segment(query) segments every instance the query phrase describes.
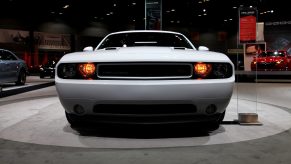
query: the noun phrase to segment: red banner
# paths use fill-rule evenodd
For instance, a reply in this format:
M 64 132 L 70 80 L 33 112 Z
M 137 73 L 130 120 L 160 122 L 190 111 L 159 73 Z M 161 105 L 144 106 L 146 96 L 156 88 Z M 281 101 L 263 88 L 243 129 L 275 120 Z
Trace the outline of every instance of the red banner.
M 239 39 L 240 43 L 255 43 L 256 41 L 256 26 L 257 14 L 257 10 L 252 8 L 248 8 L 250 9 L 240 9 L 239 16 L 240 14 L 239 25 Z

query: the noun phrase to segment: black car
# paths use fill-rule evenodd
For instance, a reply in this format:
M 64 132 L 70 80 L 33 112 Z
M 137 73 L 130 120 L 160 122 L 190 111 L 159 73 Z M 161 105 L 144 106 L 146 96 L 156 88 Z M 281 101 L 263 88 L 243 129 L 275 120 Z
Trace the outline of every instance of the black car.
M 57 62 L 55 61 L 47 61 L 49 62 L 44 65 L 40 67 L 40 78 L 45 78 L 43 77 L 49 76 L 50 78 L 54 78 L 55 76 L 55 67 Z

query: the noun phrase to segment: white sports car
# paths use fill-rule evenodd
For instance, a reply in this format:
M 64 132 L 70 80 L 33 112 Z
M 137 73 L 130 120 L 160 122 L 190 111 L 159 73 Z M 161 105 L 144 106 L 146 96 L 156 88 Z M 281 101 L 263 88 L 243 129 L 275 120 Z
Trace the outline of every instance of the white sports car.
M 225 110 L 231 98 L 235 79 L 233 64 L 227 56 L 221 53 L 208 51 L 208 48 L 202 46 L 197 50 L 185 36 L 179 33 L 167 31 L 144 31 L 137 30 L 112 33 L 106 36 L 93 51 L 93 47 L 86 47 L 83 52 L 77 52 L 64 55 L 58 63 L 56 69 L 56 75 L 55 82 L 60 101 L 64 108 L 68 122 L 72 125 L 78 125 L 84 122 L 89 122 L 121 124 L 159 124 L 202 123 L 217 127 L 224 118 Z

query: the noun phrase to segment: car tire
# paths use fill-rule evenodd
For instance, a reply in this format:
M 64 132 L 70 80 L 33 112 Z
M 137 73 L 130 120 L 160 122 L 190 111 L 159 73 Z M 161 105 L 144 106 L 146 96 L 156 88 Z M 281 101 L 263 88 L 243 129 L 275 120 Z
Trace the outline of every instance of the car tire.
M 24 70 L 21 70 L 19 73 L 18 78 L 16 82 L 16 85 L 24 85 L 26 82 L 26 74 Z
M 220 116 L 218 120 L 214 121 L 207 122 L 205 126 L 206 126 L 206 128 L 208 131 L 212 131 L 217 130 L 220 126 L 220 125 L 222 122 L 225 116 L 225 110 Z
M 82 121 L 80 120 L 79 116 L 72 114 L 68 114 L 70 113 L 65 112 L 66 118 L 68 122 L 69 122 L 72 127 L 77 127 L 83 125 Z

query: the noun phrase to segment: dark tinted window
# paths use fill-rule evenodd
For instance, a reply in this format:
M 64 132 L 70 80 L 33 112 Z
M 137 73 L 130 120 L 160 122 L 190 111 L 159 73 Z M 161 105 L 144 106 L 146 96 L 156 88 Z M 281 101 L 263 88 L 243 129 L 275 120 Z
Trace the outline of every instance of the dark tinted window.
M 57 62 L 55 61 L 49 61 L 43 66 L 48 67 L 55 67 L 55 66 Z
M 11 52 L 3 50 L 1 50 L 0 53 L 0 60 L 17 60 L 17 59 Z
M 109 47 L 125 47 L 146 46 L 151 46 L 172 47 L 183 47 L 187 48 L 192 49 L 192 47 L 188 41 L 182 35 L 167 33 L 158 33 L 152 32 L 154 33 L 146 32 L 147 33 L 142 32 L 140 33 L 127 33 L 115 34 L 110 36 L 102 43 L 98 49 L 101 49 Z
M 277 57 L 275 56 L 284 57 L 285 56 L 284 52 L 276 51 L 274 52 L 264 52 L 259 55 L 259 57 L 266 57 L 270 56 Z

